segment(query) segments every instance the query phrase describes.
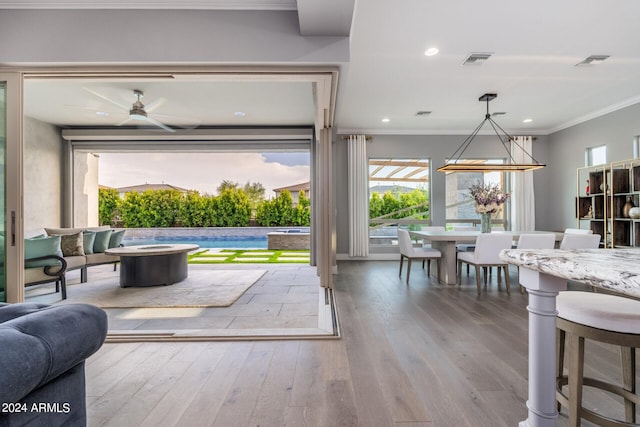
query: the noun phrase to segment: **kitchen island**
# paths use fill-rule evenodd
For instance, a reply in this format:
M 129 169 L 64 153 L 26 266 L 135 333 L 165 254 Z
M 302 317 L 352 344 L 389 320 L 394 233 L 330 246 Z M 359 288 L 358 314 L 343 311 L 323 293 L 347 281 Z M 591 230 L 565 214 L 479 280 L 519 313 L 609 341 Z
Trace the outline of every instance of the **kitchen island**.
M 569 280 L 613 291 L 633 297 L 640 297 L 640 249 L 610 249 L 568 250 L 550 249 L 540 250 L 512 249 L 502 251 L 500 256 L 505 262 L 518 266 L 520 284 L 526 288 L 529 295 L 529 337 L 528 398 L 527 402 L 528 418 L 520 423 L 519 427 L 554 427 L 558 416 L 555 395 L 556 340 L 556 297 L 559 291 L 566 290 Z

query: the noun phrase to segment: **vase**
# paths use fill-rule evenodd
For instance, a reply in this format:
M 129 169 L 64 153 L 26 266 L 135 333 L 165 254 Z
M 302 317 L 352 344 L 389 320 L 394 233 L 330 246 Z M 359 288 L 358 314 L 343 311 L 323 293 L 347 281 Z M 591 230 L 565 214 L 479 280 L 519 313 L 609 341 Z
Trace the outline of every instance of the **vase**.
M 481 218 L 481 232 L 484 233 L 490 233 L 491 231 L 492 226 L 491 225 L 492 213 L 482 213 L 480 214 Z
M 630 218 L 635 219 L 640 219 L 640 207 L 633 207 L 629 210 L 629 214 Z
M 623 217 L 628 218 L 630 217 L 629 211 L 630 213 L 631 208 L 635 207 L 635 205 L 634 205 L 631 197 L 629 196 L 627 196 L 626 202 L 624 206 L 623 207 Z

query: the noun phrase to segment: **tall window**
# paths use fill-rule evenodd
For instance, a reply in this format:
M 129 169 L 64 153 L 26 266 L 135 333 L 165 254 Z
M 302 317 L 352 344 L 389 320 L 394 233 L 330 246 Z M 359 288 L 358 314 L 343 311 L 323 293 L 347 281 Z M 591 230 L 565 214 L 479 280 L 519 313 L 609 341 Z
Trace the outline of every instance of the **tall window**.
M 430 223 L 430 161 L 426 159 L 386 159 L 369 159 L 369 208 L 371 245 L 381 245 L 392 244 L 396 237 L 398 227 L 419 229 L 421 225 Z
M 598 146 L 587 148 L 585 152 L 585 160 L 586 166 L 593 166 L 607 163 L 606 149 L 606 145 L 602 145 Z
M 469 195 L 469 187 L 475 183 L 486 184 L 494 183 L 499 185 L 504 191 L 508 191 L 507 174 L 503 172 L 458 172 L 446 174 L 446 222 L 448 227 L 465 226 L 475 226 L 480 223 L 480 214 L 475 211 L 475 206 L 473 201 Z M 505 163 L 503 159 L 466 159 L 460 162 L 470 163 L 499 164 Z M 495 215 L 494 219 L 499 221 L 509 217 L 507 210 L 510 208 L 508 203 Z

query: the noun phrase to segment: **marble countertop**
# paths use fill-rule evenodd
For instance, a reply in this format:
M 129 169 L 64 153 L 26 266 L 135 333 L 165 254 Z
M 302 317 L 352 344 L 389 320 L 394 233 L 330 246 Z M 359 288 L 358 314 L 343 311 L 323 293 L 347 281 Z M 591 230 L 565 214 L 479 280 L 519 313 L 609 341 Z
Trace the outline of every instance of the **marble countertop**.
M 534 270 L 554 276 L 598 287 L 612 290 L 632 296 L 640 297 L 640 249 L 605 249 L 571 250 L 549 249 L 538 250 L 516 249 L 503 250 L 500 255 L 501 259 L 507 263 Z

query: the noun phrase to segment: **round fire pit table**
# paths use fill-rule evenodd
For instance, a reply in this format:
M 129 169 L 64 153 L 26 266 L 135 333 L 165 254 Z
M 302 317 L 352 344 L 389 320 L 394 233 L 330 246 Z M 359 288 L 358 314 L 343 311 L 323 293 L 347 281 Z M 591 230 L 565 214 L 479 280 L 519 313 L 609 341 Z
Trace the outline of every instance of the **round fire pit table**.
M 104 253 L 120 256 L 121 267 L 120 272 L 120 287 L 140 287 L 170 285 L 184 280 L 188 276 L 187 259 L 188 252 L 198 249 L 199 245 L 191 244 L 155 244 L 149 245 L 126 246 L 108 249 Z

